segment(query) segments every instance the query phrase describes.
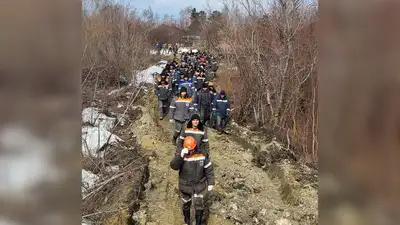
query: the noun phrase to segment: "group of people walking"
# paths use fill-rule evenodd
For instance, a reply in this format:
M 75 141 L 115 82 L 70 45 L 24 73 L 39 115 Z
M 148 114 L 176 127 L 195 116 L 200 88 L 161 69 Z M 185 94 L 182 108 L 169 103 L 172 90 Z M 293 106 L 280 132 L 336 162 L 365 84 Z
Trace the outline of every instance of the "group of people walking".
M 216 63 L 211 56 L 203 52 L 189 52 L 181 54 L 180 58 L 175 58 L 165 66 L 164 70 L 159 74 L 155 74 L 155 93 L 158 98 L 159 112 L 159 119 L 163 120 L 166 115 L 173 126 L 172 144 L 176 146 L 176 152 L 170 164 L 172 169 L 179 171 L 179 188 L 182 205 L 182 212 L 185 224 L 191 224 L 190 210 L 193 200 L 195 211 L 195 217 L 196 225 L 202 224 L 205 203 L 207 194 L 212 191 L 215 183 L 213 166 L 210 157 L 210 152 L 208 134 L 207 128 L 215 128 L 220 134 L 224 133 L 230 114 L 230 103 L 224 90 L 217 92 L 212 80 L 217 70 Z
M 162 43 L 160 42 L 156 44 L 157 53 L 160 55 L 162 51 L 163 51 L 168 54 L 172 53 L 177 54 L 178 52 L 178 45 L 177 43 L 173 45 L 172 44 Z

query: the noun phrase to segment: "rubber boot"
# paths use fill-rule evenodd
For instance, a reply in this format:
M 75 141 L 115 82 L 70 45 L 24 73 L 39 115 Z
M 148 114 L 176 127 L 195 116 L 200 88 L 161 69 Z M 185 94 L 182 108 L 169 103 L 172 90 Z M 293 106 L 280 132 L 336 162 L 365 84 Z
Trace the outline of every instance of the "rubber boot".
M 200 225 L 202 224 L 203 210 L 196 210 L 196 215 L 195 213 L 196 219 L 196 225 Z
M 191 221 L 190 223 L 190 209 L 188 210 L 183 210 L 184 219 L 184 223 L 188 225 L 190 225 Z
M 173 137 L 172 139 L 172 143 L 175 147 L 177 145 L 176 140 L 177 142 L 176 137 Z

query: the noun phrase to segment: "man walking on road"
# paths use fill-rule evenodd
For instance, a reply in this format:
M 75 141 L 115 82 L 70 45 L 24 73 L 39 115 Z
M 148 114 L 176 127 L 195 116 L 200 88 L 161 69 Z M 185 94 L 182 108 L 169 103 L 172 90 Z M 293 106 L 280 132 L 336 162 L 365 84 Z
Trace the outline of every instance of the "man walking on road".
M 159 118 L 161 121 L 168 112 L 169 103 L 171 92 L 172 94 L 172 89 L 170 85 L 167 82 L 165 78 L 160 81 L 156 90 L 156 94 L 158 98 L 159 110 Z
M 175 146 L 176 144 L 177 138 L 185 124 L 189 120 L 194 109 L 192 102 L 192 98 L 190 98 L 187 94 L 187 89 L 184 87 L 182 87 L 178 96 L 174 97 L 174 98 L 171 103 L 169 113 L 169 122 L 174 123 L 173 130 L 173 137 L 172 141 Z
M 203 217 L 205 201 L 205 195 L 213 189 L 214 183 L 214 173 L 213 166 L 207 153 L 198 150 L 196 141 L 194 137 L 190 136 L 184 138 L 183 149 L 177 149 L 174 157 L 170 163 L 171 168 L 174 170 L 179 171 L 179 189 L 182 202 L 182 210 L 185 224 L 191 224 L 190 217 L 190 211 L 192 200 L 194 201 L 196 225 L 201 225 Z
M 216 125 L 217 129 L 220 133 L 220 134 L 224 133 L 225 128 L 227 124 L 229 118 L 230 108 L 230 103 L 226 96 L 225 92 L 223 89 L 220 93 L 220 95 L 215 98 L 213 103 L 213 107 L 212 109 L 214 113 L 215 111 L 216 117 Z
M 203 83 L 201 88 L 200 91 L 196 92 L 194 99 L 194 106 L 196 111 L 198 111 L 200 115 L 200 119 L 202 123 L 208 126 L 208 120 L 210 119 L 211 109 L 211 108 L 213 97 L 208 88 L 208 84 L 207 83 Z
M 212 97 L 212 98 L 211 102 L 213 103 L 215 98 L 217 97 L 217 92 L 215 88 L 213 83 L 211 82 L 209 82 L 208 85 L 210 93 Z M 215 129 L 216 123 L 216 112 L 214 111 L 213 110 L 210 116 L 210 118 L 209 127 L 210 127 Z

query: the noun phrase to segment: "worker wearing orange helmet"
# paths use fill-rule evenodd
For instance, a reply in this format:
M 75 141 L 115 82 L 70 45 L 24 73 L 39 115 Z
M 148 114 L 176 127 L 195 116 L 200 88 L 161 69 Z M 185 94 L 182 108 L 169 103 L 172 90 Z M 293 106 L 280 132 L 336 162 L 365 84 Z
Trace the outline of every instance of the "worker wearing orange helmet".
M 182 210 L 185 224 L 191 224 L 190 219 L 190 211 L 192 199 L 193 198 L 196 214 L 195 212 L 196 225 L 201 225 L 204 211 L 205 200 L 204 198 L 207 191 L 212 191 L 214 184 L 214 173 L 213 166 L 207 153 L 198 150 L 196 139 L 191 136 L 187 136 L 184 140 L 183 144 L 184 148 L 182 149 L 177 149 L 174 157 L 170 163 L 172 169 L 179 171 L 179 189 L 182 202 Z

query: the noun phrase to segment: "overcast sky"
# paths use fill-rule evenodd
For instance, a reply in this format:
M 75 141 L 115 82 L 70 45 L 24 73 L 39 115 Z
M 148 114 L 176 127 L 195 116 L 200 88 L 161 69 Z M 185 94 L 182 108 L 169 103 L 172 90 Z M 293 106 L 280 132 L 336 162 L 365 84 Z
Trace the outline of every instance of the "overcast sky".
M 180 10 L 185 8 L 189 6 L 194 7 L 199 11 L 202 10 L 208 10 L 208 5 L 212 8 L 210 9 L 221 10 L 223 7 L 222 0 L 111 0 L 116 2 L 129 5 L 131 7 L 137 9 L 141 13 L 142 11 L 151 7 L 154 13 L 157 13 L 161 20 L 165 14 L 173 15 L 174 19 L 179 19 L 179 14 Z M 317 3 L 319 0 L 305 0 L 306 2 L 313 3 Z M 264 1 L 267 2 L 269 1 Z
M 219 0 L 195 0 L 191 1 L 185 0 L 118 0 L 124 3 L 127 3 L 131 6 L 141 11 L 141 10 L 146 9 L 150 6 L 153 10 L 156 13 L 162 18 L 165 14 L 174 15 L 177 19 L 179 16 L 179 11 L 184 8 L 188 6 L 194 7 L 199 11 L 203 9 L 206 9 L 208 4 L 210 5 L 212 9 L 221 9 L 223 5 Z

